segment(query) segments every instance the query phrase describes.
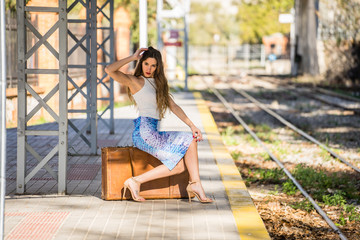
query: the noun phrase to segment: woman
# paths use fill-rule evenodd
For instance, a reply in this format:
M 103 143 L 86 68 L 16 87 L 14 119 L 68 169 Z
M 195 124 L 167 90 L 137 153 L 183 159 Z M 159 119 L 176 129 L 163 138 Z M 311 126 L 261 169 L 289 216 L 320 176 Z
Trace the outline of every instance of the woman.
M 187 168 L 190 176 L 190 182 L 186 189 L 189 195 L 189 201 L 191 202 L 190 194 L 192 193 L 203 203 L 209 203 L 213 200 L 206 197 L 204 190 L 200 181 L 197 151 L 197 141 L 202 141 L 202 136 L 201 132 L 186 115 L 182 109 L 176 104 L 170 96 L 168 84 L 164 72 L 163 62 L 159 51 L 151 47 L 138 49 L 133 55 L 113 63 L 106 67 L 105 70 L 114 80 L 128 87 L 128 93 L 131 100 L 135 100 L 139 110 L 139 117 L 134 120 L 135 129 L 132 135 L 134 146 L 153 155 L 160 160 L 163 164 L 143 174 L 127 179 L 124 184 L 124 194 L 128 188 L 134 201 L 146 201 L 139 195 L 140 189 L 140 185 L 145 182 L 181 173 Z M 167 108 L 168 108 L 187 125 L 191 128 L 192 134 L 187 132 L 159 132 L 157 129 L 158 120 L 163 118 Z M 138 60 L 134 75 L 126 74 L 118 70 L 123 66 L 135 60 Z

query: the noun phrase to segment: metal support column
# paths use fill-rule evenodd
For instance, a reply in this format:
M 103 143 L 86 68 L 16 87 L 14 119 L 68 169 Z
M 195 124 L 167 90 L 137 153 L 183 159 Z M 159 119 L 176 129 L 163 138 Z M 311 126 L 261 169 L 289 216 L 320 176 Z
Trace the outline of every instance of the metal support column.
M 0 123 L 0 180 L 0 239 L 4 239 L 4 213 L 5 203 L 6 181 L 6 177 L 5 173 L 6 165 L 6 117 L 5 119 L 6 111 L 6 68 L 7 64 L 6 59 L 6 45 L 5 40 L 6 42 L 5 21 L 5 0 L 0 0 L 0 110 L 1 114 Z
M 114 27 L 113 23 L 114 9 L 114 1 L 108 0 L 101 5 L 97 9 L 97 14 L 103 14 L 103 23 L 101 27 L 97 26 L 97 31 L 101 32 L 103 37 L 101 42 L 97 42 L 97 51 L 101 52 L 103 56 L 103 61 L 97 63 L 102 70 L 97 74 L 100 74 L 97 79 L 97 84 L 102 88 L 108 90 L 108 97 L 100 97 L 96 99 L 99 101 L 108 102 L 108 106 L 101 112 L 97 115 L 100 122 L 100 119 L 104 125 L 108 127 L 110 134 L 114 134 L 114 80 L 111 78 L 109 78 L 109 84 L 106 84 L 104 80 L 107 79 L 108 75 L 104 70 L 105 67 L 114 61 Z M 104 114 L 108 111 L 110 111 L 110 116 L 108 122 L 103 118 Z
M 25 120 L 27 103 L 25 85 L 27 76 L 25 73 L 26 62 L 25 59 L 26 43 L 25 12 L 25 0 L 17 0 L 17 20 L 18 28 L 17 32 L 18 44 L 18 112 L 17 135 L 17 194 L 22 194 L 26 191 L 25 184 L 25 176 L 26 154 L 25 144 L 27 142 L 25 133 L 26 127 L 26 122 Z
M 91 103 L 90 106 L 90 116 L 91 116 L 90 120 L 91 124 L 90 123 L 91 129 L 91 154 L 97 154 L 97 28 L 97 0 L 90 0 L 90 22 L 91 54 L 90 59 L 91 74 L 90 79 L 91 83 L 90 88 L 91 89 L 90 98 Z
M 296 22 L 295 8 L 291 8 L 291 13 L 293 17 L 293 21 L 291 22 L 290 29 L 290 52 L 291 70 L 291 74 L 292 76 L 296 76 L 296 66 L 295 62 L 296 48 L 296 25 L 295 20 Z M 296 5 L 296 0 L 295 1 L 294 5 Z
M 78 4 L 82 5 L 86 10 L 87 19 L 68 19 L 69 24 L 75 24 L 86 23 L 86 31 L 85 35 L 78 38 L 79 33 L 74 33 L 69 29 L 67 29 L 68 36 L 74 40 L 75 44 L 68 52 L 68 57 L 80 50 L 84 51 L 86 55 L 86 59 L 83 65 L 68 65 L 69 69 L 86 69 L 86 78 L 84 82 L 81 81 L 81 85 L 68 74 L 68 81 L 76 90 L 68 99 L 69 103 L 79 96 L 80 94 L 85 98 L 87 106 L 86 109 L 73 109 L 69 110 L 69 113 L 83 113 L 88 114 L 84 125 L 79 128 L 74 121 L 69 119 L 68 123 L 72 129 L 77 133 L 69 142 L 71 154 L 85 154 L 78 151 L 84 149 L 81 144 L 77 144 L 79 137 L 90 149 L 90 154 L 97 154 L 97 105 L 96 100 L 97 96 L 96 87 L 96 74 L 97 70 L 96 57 L 96 38 L 97 34 L 96 29 L 96 0 L 76 0 L 67 8 L 67 13 L 71 12 Z M 86 136 L 86 130 L 89 130 L 90 136 Z M 87 149 L 85 153 L 86 155 L 89 151 Z M 85 40 L 86 48 L 83 44 Z M 86 92 L 83 90 L 86 86 Z M 77 149 L 75 147 L 77 146 L 81 146 Z
M 67 23 L 67 0 L 59 0 L 59 21 L 60 19 L 59 28 L 59 119 L 58 123 L 59 131 L 59 152 L 58 157 L 59 161 L 58 168 L 58 193 L 63 195 L 66 194 L 67 169 L 68 149 L 68 101 L 67 103 L 68 95 L 68 90 L 67 77 L 68 73 L 67 54 L 67 43 L 68 45 L 67 36 Z
M 112 63 L 115 59 L 115 54 L 114 43 L 115 45 L 114 36 L 114 2 L 112 1 L 110 1 L 110 20 L 109 18 L 110 24 L 110 60 L 109 58 L 110 62 L 108 63 Z M 110 124 L 110 134 L 114 134 L 115 133 L 114 124 L 114 81 L 111 77 L 110 79 L 110 120 L 109 118 Z
M 90 65 L 91 57 L 91 36 L 90 32 L 91 28 L 90 23 L 90 18 L 91 14 L 90 9 L 90 0 L 86 0 L 86 48 L 88 51 L 86 54 L 86 66 L 91 66 Z M 86 86 L 87 96 L 91 96 L 91 81 L 88 80 L 91 79 L 91 69 L 88 67 L 86 69 Z M 86 109 L 87 121 L 85 122 L 89 123 L 91 120 L 91 100 L 90 102 L 88 98 L 86 104 L 87 108 Z M 91 134 L 91 123 L 87 128 L 87 134 Z
M 190 12 L 190 0 L 183 0 L 185 1 L 184 6 L 185 13 L 184 11 L 184 52 L 185 62 L 184 66 L 185 76 L 185 86 L 184 88 L 186 92 L 188 89 L 188 42 L 189 24 L 189 16 L 188 16 Z
M 163 48 L 162 33 L 162 24 L 161 26 L 162 19 L 161 14 L 160 14 L 163 8 L 163 0 L 157 0 L 157 13 L 156 17 L 157 25 L 157 49 L 160 50 Z
M 17 134 L 18 138 L 17 147 L 17 193 L 21 194 L 25 192 L 27 183 L 37 174 L 40 169 L 45 168 L 50 175 L 58 182 L 58 194 L 66 194 L 67 139 L 68 135 L 67 128 L 67 83 L 66 79 L 67 71 L 67 36 L 66 32 L 67 24 L 67 16 L 66 12 L 67 0 L 59 0 L 57 7 L 26 6 L 25 0 L 17 0 L 17 7 L 18 33 L 18 127 Z M 58 75 L 59 82 L 43 99 L 27 82 L 27 74 L 47 74 Z M 27 60 L 43 45 L 58 59 L 59 65 L 57 69 L 36 69 L 27 67 Z M 51 12 L 58 13 L 58 21 L 43 35 L 37 30 L 27 18 L 27 12 Z M 58 130 L 27 130 L 27 123 L 42 107 L 54 118 L 58 125 Z M 58 136 L 58 144 L 48 151 L 41 153 L 43 156 L 36 152 L 32 142 L 27 141 L 28 136 Z M 59 90 L 59 114 L 56 113 L 47 103 Z M 39 103 L 28 113 L 27 108 L 26 93 L 29 92 Z M 47 41 L 58 29 L 59 40 L 59 52 Z M 26 28 L 39 40 L 27 50 Z M 38 164 L 26 173 L 27 157 L 26 152 L 30 153 L 33 159 L 37 160 Z M 58 155 L 58 175 L 47 163 L 55 157 Z

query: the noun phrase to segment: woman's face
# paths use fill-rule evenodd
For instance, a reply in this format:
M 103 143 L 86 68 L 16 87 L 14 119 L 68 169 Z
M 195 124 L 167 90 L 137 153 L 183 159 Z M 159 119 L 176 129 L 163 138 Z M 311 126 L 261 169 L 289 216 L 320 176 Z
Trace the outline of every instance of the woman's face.
M 145 77 L 149 77 L 149 78 L 154 76 L 154 73 L 156 69 L 157 63 L 156 59 L 154 58 L 150 58 L 150 57 L 148 58 L 142 62 L 142 66 L 143 74 Z

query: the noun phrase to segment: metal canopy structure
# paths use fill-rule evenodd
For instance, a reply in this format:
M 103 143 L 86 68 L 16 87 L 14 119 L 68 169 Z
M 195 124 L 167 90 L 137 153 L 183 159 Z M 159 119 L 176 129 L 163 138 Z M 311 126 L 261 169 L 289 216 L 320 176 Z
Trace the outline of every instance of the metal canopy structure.
M 38 6 L 26 6 L 26 0 L 17 0 L 18 39 L 18 127 L 17 136 L 18 140 L 17 149 L 17 194 L 23 194 L 26 190 L 26 185 L 40 169 L 44 168 L 58 182 L 58 194 L 66 194 L 68 149 L 80 138 L 89 146 L 91 154 L 97 154 L 97 122 L 98 118 L 102 119 L 102 114 L 98 115 L 97 110 L 97 100 L 104 100 L 109 101 L 109 105 L 104 112 L 108 110 L 111 112 L 109 125 L 110 133 L 114 133 L 113 104 L 113 82 L 110 78 L 110 87 L 106 86 L 103 81 L 106 76 L 97 77 L 97 64 L 104 66 L 113 60 L 114 31 L 113 27 L 113 1 L 108 0 L 101 6 L 97 7 L 97 0 L 75 0 L 68 6 L 67 0 L 58 0 L 58 7 Z M 28 74 L 51 74 L 58 77 L 58 82 L 52 90 L 43 98 L 27 83 Z M 44 69 L 30 68 L 27 63 L 40 46 L 45 46 L 58 61 L 58 69 Z M 55 13 L 59 17 L 56 22 L 43 36 L 32 24 L 27 17 L 29 12 L 38 12 Z M 57 130 L 42 130 L 34 128 L 29 129 L 27 123 L 43 107 L 54 119 L 57 124 Z M 57 138 L 57 145 L 49 150 L 45 156 L 41 156 L 34 149 L 28 139 L 34 136 L 52 136 Z M 97 43 L 97 33 L 101 28 L 97 27 L 97 14 L 103 15 L 110 23 L 107 29 L 109 36 L 101 43 Z M 86 62 L 80 65 L 68 64 L 68 59 L 78 48 L 86 53 Z M 86 69 L 86 80 L 79 86 L 74 79 L 68 75 L 68 69 Z M 68 13 L 79 4 L 86 8 L 86 19 L 68 19 Z M 87 103 L 86 109 L 68 109 L 68 105 L 79 93 L 85 98 Z M 73 121 L 68 119 L 68 113 L 83 113 L 87 115 L 86 123 L 80 129 Z M 69 28 L 69 24 L 83 24 L 86 23 L 86 34 L 79 39 Z M 106 87 L 110 92 L 108 98 L 97 99 L 97 89 L 98 83 Z M 27 91 L 39 103 L 28 112 L 27 106 Z M 47 40 L 57 32 L 59 46 L 57 51 Z M 58 96 L 58 113 L 47 104 L 50 99 Z M 39 40 L 29 48 L 30 43 L 27 42 L 27 32 L 31 32 Z M 97 63 L 97 53 L 100 48 L 107 57 L 108 61 Z M 75 136 L 68 142 L 68 125 L 76 132 Z M 77 90 L 68 98 L 68 82 Z M 55 160 L 58 164 L 58 173 L 49 164 L 49 160 Z M 38 163 L 33 167 L 27 168 L 27 163 L 35 158 Z M 72 39 L 76 44 L 68 50 L 68 39 Z M 109 41 L 108 50 L 105 46 L 105 41 Z M 90 139 L 86 136 L 86 131 L 90 132 Z M 108 13 L 103 9 L 109 5 Z

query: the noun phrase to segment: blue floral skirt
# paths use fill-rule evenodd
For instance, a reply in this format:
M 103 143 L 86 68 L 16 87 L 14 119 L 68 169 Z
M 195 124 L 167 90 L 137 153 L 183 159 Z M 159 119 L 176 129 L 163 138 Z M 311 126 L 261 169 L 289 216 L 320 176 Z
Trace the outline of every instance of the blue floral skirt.
M 134 146 L 152 155 L 158 159 L 170 170 L 172 170 L 184 156 L 193 139 L 192 132 L 169 131 L 165 131 L 159 132 L 157 128 L 158 124 L 158 120 L 150 117 L 144 117 L 140 116 L 134 120 L 135 129 L 134 130 L 132 136 Z

